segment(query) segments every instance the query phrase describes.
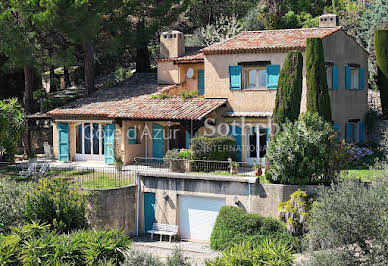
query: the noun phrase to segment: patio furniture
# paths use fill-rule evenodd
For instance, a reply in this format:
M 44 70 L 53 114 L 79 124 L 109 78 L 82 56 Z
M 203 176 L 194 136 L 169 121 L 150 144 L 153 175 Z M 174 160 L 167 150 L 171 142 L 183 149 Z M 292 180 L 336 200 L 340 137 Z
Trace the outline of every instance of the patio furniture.
M 32 164 L 28 164 L 27 170 L 25 170 L 19 171 L 19 175 L 22 175 L 26 177 L 30 177 L 31 176 L 35 173 L 37 164 L 35 163 L 30 163 Z
M 38 175 L 40 178 L 44 177 L 47 173 L 47 171 L 49 168 L 50 163 L 44 163 L 42 167 L 40 169 L 38 173 Z
M 153 223 L 152 230 L 148 230 L 147 232 L 151 234 L 151 239 L 153 239 L 153 235 L 155 234 L 159 234 L 160 236 L 160 241 L 162 241 L 162 236 L 164 235 L 168 235 L 169 237 L 169 242 L 171 242 L 172 238 L 178 234 L 178 226 L 176 225 L 161 224 L 157 223 Z

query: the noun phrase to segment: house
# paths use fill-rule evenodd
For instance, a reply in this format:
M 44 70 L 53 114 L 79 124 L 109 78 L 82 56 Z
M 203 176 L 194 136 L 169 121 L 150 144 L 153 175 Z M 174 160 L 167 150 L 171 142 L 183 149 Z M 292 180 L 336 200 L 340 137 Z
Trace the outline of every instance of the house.
M 320 17 L 320 27 L 316 28 L 243 32 L 227 40 L 202 48 L 185 48 L 184 35 L 178 31 L 163 32 L 160 37 L 160 57 L 158 61 L 157 80 L 151 75 L 138 74 L 130 80 L 55 110 L 48 113 L 55 119 L 54 133 L 54 152 L 60 160 L 98 160 L 113 163 L 115 157 L 121 157 L 124 163 L 130 163 L 134 157 L 162 158 L 167 149 L 189 147 L 191 136 L 217 134 L 233 136 L 236 140 L 239 160 L 249 162 L 264 161 L 271 124 L 272 111 L 275 105 L 276 92 L 279 75 L 288 50 L 300 50 L 304 54 L 307 38 L 318 37 L 323 41 L 334 129 L 349 142 L 365 142 L 365 119 L 368 109 L 367 89 L 368 79 L 368 53 L 339 26 L 338 16 L 328 14 Z M 306 110 L 306 69 L 304 65 L 303 74 L 303 89 L 301 107 L 302 112 Z M 179 95 L 189 91 L 197 91 L 198 97 L 186 99 Z

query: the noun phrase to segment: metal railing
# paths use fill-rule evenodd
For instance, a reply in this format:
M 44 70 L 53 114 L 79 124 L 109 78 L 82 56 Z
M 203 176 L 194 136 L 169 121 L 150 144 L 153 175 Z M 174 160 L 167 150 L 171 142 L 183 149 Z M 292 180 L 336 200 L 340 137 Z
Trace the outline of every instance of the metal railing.
M 222 175 L 254 176 L 260 175 L 258 167 L 253 164 L 242 162 L 217 161 L 205 160 L 172 159 L 149 158 L 137 157 L 134 160 L 134 164 L 137 171 L 154 171 L 174 173 L 197 173 L 201 174 Z

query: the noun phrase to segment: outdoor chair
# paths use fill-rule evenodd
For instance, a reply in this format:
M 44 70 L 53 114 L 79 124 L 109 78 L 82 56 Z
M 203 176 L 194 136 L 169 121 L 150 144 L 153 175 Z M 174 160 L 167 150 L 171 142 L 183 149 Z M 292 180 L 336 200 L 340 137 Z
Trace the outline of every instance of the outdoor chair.
M 46 175 L 49 168 L 50 163 L 44 163 L 40 169 L 38 173 L 38 177 L 41 178 L 45 176 Z
M 26 177 L 30 177 L 31 176 L 35 173 L 37 164 L 35 163 L 30 163 L 32 164 L 28 164 L 28 166 L 26 170 L 23 170 L 19 172 L 19 175 L 21 175 Z

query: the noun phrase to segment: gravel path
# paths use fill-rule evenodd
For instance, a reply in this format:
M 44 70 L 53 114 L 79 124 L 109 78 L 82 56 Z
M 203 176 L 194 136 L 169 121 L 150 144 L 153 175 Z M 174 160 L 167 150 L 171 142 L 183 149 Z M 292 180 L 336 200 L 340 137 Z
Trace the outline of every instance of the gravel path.
M 208 244 L 193 242 L 174 242 L 170 243 L 167 241 L 150 241 L 149 237 L 145 237 L 141 238 L 137 238 L 133 239 L 133 248 L 158 256 L 163 259 L 168 258 L 177 246 L 179 248 L 182 250 L 184 256 L 191 262 L 193 266 L 198 265 L 205 265 L 205 260 L 215 259 L 221 253 L 211 250 Z

